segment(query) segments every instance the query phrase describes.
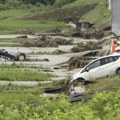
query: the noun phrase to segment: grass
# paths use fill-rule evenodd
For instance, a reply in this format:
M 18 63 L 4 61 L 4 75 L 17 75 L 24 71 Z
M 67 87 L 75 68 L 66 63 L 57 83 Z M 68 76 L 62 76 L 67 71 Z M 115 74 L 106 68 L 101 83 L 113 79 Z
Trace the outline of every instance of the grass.
M 10 9 L 12 10 L 6 10 L 0 11 L 0 20 L 9 19 L 11 19 L 19 17 L 26 15 L 30 13 L 28 10 L 22 9 L 24 10 L 20 9 L 12 9 L 14 10 Z
M 18 68 L 24 68 L 28 67 L 28 68 L 30 67 L 21 63 L 19 64 L 15 64 L 15 62 L 11 63 L 13 64 L 0 64 L 0 69 L 9 68 L 9 69 Z
M 120 77 L 116 75 L 116 76 L 106 78 L 97 80 L 95 83 L 89 84 L 86 86 L 87 90 L 92 91 L 90 92 L 102 91 L 106 90 L 110 90 L 118 88 L 120 88 Z
M 60 29 L 66 28 L 70 28 L 70 27 L 61 22 L 44 20 L 43 21 L 41 20 L 42 21 L 37 20 L 39 21 L 35 20 L 23 20 L 19 18 L 28 14 L 32 14 L 30 12 L 30 10 L 22 9 L 24 10 L 20 9 L 14 9 L 12 10 L 5 10 L 0 12 L 0 34 L 7 34 L 12 32 L 19 31 L 25 29 L 31 29 L 37 31 L 45 31 L 52 28 L 62 28 Z
M 74 0 L 76 1 L 69 4 L 64 5 L 63 8 L 67 8 L 78 7 L 84 6 L 90 4 L 95 3 L 95 1 L 91 0 Z M 96 1 L 97 1 L 98 0 L 96 0 Z
M 5 43 L 1 44 L 0 42 L 0 47 L 22 47 L 22 45 L 18 43 L 12 43 L 8 44 L 10 43 L 4 44 Z
M 31 88 L 27 87 L 23 87 L 11 85 L 5 86 L 0 86 L 0 102 L 4 103 L 6 105 L 10 105 L 12 103 L 16 103 L 17 101 L 26 102 L 27 100 L 33 98 L 31 99 L 38 100 L 39 98 L 39 94 L 43 92 L 42 91 L 46 88 L 53 88 L 57 86 L 64 85 L 62 84 L 66 82 L 60 81 L 55 81 L 55 82 L 48 84 L 40 85 L 37 87 L 33 87 Z M 114 77 L 103 78 L 105 79 L 100 79 L 96 82 L 93 84 L 89 84 L 86 86 L 87 90 L 91 91 L 89 92 L 94 92 L 108 90 L 113 90 L 111 89 L 115 90 L 112 88 L 120 88 L 119 85 L 120 87 L 120 77 L 118 76 L 112 76 Z
M 31 29 L 37 31 L 43 32 L 49 30 L 47 29 L 58 28 L 62 29 L 66 28 L 70 28 L 70 26 L 66 25 L 62 22 L 52 21 L 46 21 L 48 20 L 43 21 L 31 20 L 0 20 L 0 32 L 3 33 L 5 31 L 13 32 L 18 31 L 25 29 Z
M 72 7 L 68 7 L 62 8 L 54 9 L 50 11 L 45 12 L 37 13 L 33 15 L 29 15 L 24 17 L 26 19 L 31 19 L 35 20 L 33 19 L 39 20 L 43 19 L 46 20 L 44 19 L 54 20 L 65 21 L 67 19 L 73 19 L 80 18 L 80 17 L 88 12 L 95 7 L 96 3 L 94 2 L 89 3 L 91 4 L 87 4 L 83 5 L 83 3 L 81 4 L 80 5 L 78 1 L 78 6 L 73 5 Z
M 96 6 L 94 6 L 96 7 L 84 15 L 83 14 L 82 19 L 85 21 L 89 21 L 95 24 L 95 27 L 100 27 L 106 23 L 110 22 L 111 20 L 111 12 L 112 11 L 108 10 L 107 1 L 105 0 L 101 1 L 100 0 Z
M 20 102 L 26 102 L 26 101 L 31 99 L 34 100 L 32 99 L 37 100 L 41 99 L 39 98 L 40 94 L 44 93 L 42 91 L 46 88 L 53 88 L 57 86 L 61 85 L 59 81 L 55 81 L 52 83 L 48 83 L 44 84 L 34 87 L 30 87 L 20 86 L 12 85 L 10 84 L 6 86 L 7 85 L 0 86 L 0 103 L 4 103 L 4 105 L 8 105 L 9 106 L 10 104 L 14 104 L 19 101 Z
M 18 40 L 15 38 L 0 38 L 0 42 L 16 42 Z
M 15 38 L 14 39 L 8 38 L 4 39 L 6 38 L 0 38 L 0 46 L 1 46 L 5 47 L 3 46 L 8 47 L 18 47 L 22 46 L 21 42 Z
M 30 87 L 28 86 L 19 86 L 10 84 L 8 85 L 1 85 L 0 88 L 0 93 L 17 93 L 21 94 L 22 93 L 26 94 L 27 93 L 34 94 L 38 94 L 43 93 L 42 90 L 43 92 L 45 88 L 57 88 L 55 87 L 60 86 L 65 82 L 55 81 L 51 82 L 53 83 L 40 84 L 37 86 Z
M 34 95 L 29 93 L 23 94 L 25 93 L 0 93 L 0 103 L 4 103 L 2 104 L 9 106 L 12 104 L 17 104 L 18 100 L 20 102 L 26 102 L 31 99 L 34 100 L 32 99 L 37 100 L 39 99 L 39 96 L 38 95 Z
M 27 70 L 13 69 L 15 70 L 11 69 L 2 69 L 0 72 L 0 80 L 16 81 L 46 81 L 50 78 L 55 76 L 54 75 L 47 73 L 38 72 L 34 71 Z
M 14 61 L 10 64 L 5 64 L 7 63 L 3 64 L 0 64 L 0 70 L 7 69 L 11 70 L 16 69 L 21 70 L 19 69 L 26 70 L 26 69 L 38 71 L 43 71 L 43 69 L 48 69 L 45 67 L 40 66 L 36 66 L 29 64 L 25 64 L 21 62 L 21 63 L 16 64 L 16 62 Z
M 62 21 L 66 18 L 81 18 L 86 21 L 90 21 L 94 22 L 96 26 L 99 26 L 106 23 L 106 22 L 110 21 L 110 12 L 108 11 L 106 6 L 107 6 L 105 2 L 106 0 L 101 1 L 97 0 L 94 1 L 90 0 L 75 0 L 74 2 L 67 4 L 63 5 L 60 9 L 56 9 L 54 5 L 52 6 L 42 6 L 28 9 L 17 9 L 5 10 L 0 12 L 0 34 L 6 34 L 11 33 L 25 29 L 31 29 L 35 31 L 36 32 L 43 33 L 50 29 L 54 28 L 67 29 L 72 30 L 72 28 L 71 27 L 66 25 L 62 22 L 55 21 L 58 20 L 62 20 Z M 34 13 L 31 12 L 34 11 L 38 11 L 38 9 L 42 12 Z M 23 15 L 24 16 L 27 16 L 23 18 L 25 18 L 28 20 L 22 20 Z M 86 9 L 85 5 L 91 5 Z M 94 5 L 95 3 L 100 3 L 94 7 Z M 42 11 L 40 10 L 42 7 Z M 35 17 L 31 17 L 34 16 L 35 14 Z M 32 19 L 34 20 L 29 20 Z M 32 13 L 32 15 L 30 14 Z M 38 22 L 37 20 L 38 18 Z

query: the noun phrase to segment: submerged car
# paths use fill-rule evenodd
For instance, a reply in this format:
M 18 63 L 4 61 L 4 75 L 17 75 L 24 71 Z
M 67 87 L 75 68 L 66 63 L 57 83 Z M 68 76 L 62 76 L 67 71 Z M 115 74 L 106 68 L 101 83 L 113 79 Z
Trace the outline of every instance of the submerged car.
M 105 78 L 103 77 L 111 76 L 117 74 L 119 74 L 120 72 L 120 55 L 109 55 L 107 56 L 101 57 L 97 59 L 94 60 L 85 66 L 81 71 L 77 73 L 72 76 L 72 80 L 69 82 L 71 83 L 77 80 L 82 81 L 94 81 L 100 78 Z

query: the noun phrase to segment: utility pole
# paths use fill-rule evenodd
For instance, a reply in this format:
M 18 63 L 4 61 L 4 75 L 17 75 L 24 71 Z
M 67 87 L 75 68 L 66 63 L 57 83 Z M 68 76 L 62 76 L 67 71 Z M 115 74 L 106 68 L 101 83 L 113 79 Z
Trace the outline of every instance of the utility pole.
M 108 9 L 111 10 L 111 0 L 108 0 Z

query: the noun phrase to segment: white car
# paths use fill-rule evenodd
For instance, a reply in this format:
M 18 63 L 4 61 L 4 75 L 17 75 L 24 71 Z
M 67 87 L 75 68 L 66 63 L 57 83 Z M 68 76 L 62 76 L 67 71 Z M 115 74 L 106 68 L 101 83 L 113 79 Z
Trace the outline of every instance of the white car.
M 87 81 L 93 81 L 97 79 L 102 78 L 109 76 L 116 75 L 114 74 L 119 74 L 120 72 L 120 55 L 109 55 L 107 56 L 101 57 L 97 59 L 94 60 L 85 66 L 81 71 L 77 73 L 72 76 L 72 80 L 69 82 L 71 83 L 76 80 Z

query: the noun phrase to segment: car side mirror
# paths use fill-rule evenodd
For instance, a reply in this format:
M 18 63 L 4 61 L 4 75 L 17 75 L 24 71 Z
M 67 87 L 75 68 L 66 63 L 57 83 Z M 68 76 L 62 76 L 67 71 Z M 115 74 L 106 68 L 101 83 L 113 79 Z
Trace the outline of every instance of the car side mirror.
M 89 68 L 87 66 L 86 71 L 87 72 L 89 72 Z

